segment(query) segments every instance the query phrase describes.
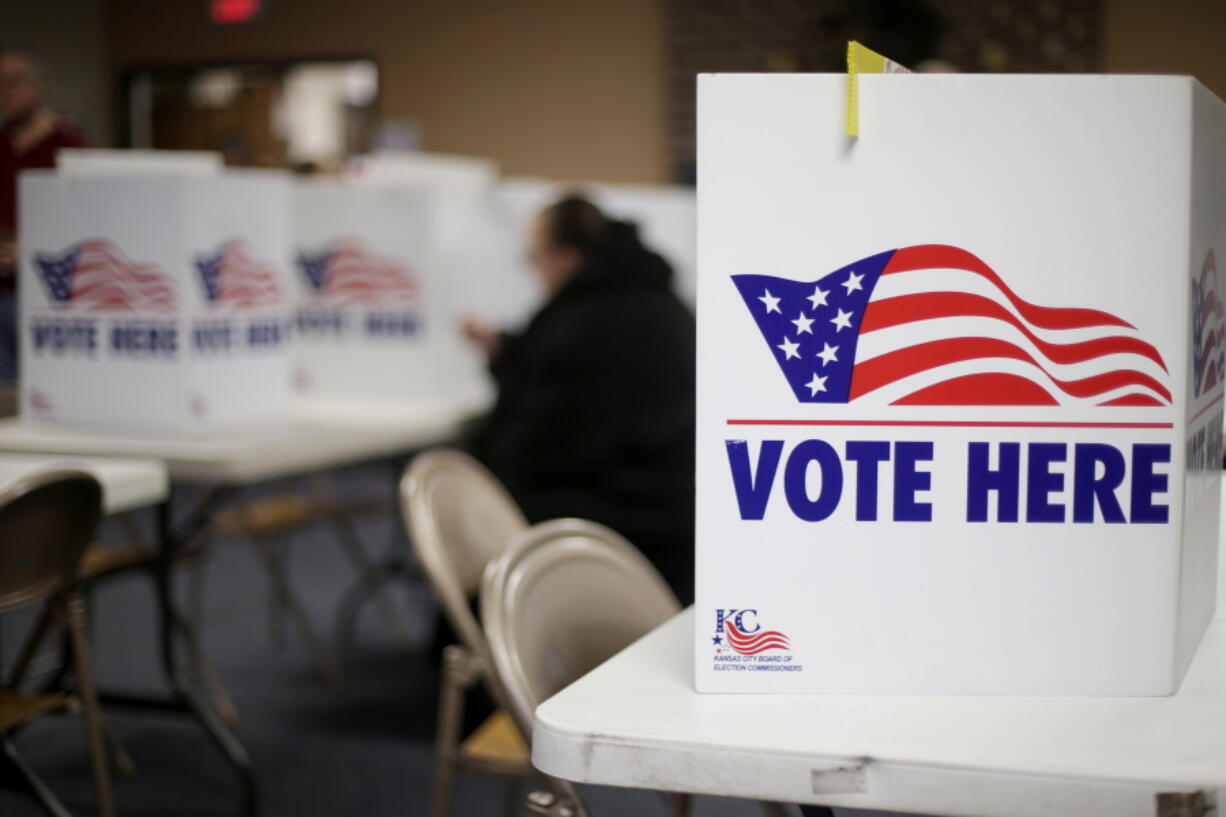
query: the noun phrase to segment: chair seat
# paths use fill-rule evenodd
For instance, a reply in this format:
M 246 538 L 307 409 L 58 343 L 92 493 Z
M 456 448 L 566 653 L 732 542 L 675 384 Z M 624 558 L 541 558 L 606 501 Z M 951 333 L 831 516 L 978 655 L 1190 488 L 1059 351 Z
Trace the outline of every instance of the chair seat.
M 529 749 L 508 713 L 503 710 L 498 710 L 483 722 L 461 745 L 461 754 L 466 760 L 487 763 L 527 766 L 530 762 Z
M 10 690 L 0 689 L 0 732 L 4 732 L 44 714 L 64 708 L 67 704 L 67 697 L 61 694 L 27 695 Z
M 231 535 L 266 535 L 294 528 L 339 515 L 369 513 L 388 508 L 388 501 L 382 496 L 341 497 L 322 499 L 305 494 L 286 492 L 256 499 L 216 515 L 214 526 L 217 531 Z

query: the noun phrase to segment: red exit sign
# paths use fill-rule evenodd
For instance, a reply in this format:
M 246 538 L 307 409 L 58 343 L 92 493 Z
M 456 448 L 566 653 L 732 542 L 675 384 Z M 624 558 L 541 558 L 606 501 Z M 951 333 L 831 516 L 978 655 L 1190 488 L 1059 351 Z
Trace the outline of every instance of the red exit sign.
M 210 0 L 210 16 L 213 23 L 220 25 L 229 25 L 249 23 L 259 17 L 263 11 L 263 0 Z

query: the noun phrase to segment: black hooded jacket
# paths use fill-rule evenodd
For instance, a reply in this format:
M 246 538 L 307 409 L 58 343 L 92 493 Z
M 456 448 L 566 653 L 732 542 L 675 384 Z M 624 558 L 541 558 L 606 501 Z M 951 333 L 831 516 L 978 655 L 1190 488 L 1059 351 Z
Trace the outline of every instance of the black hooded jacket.
M 568 516 L 597 520 L 622 534 L 651 559 L 686 603 L 692 595 L 693 547 L 694 321 L 672 290 L 670 265 L 641 244 L 633 224 L 612 221 L 602 248 L 589 254 L 585 264 L 534 317 L 522 333 L 504 335 L 501 351 L 490 367 L 499 392 L 495 407 L 475 438 L 474 452 L 504 483 L 532 522 Z

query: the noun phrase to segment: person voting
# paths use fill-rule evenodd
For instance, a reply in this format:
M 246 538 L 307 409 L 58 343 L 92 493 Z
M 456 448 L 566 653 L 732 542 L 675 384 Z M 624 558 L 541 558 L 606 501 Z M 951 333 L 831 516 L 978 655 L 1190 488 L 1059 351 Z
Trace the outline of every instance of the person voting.
M 521 332 L 500 332 L 476 319 L 464 322 L 463 331 L 487 356 L 498 393 L 495 407 L 473 435 L 471 450 L 500 478 L 532 522 L 561 517 L 584 517 L 612 527 L 644 551 L 686 603 L 692 598 L 694 378 L 694 321 L 673 291 L 670 264 L 641 243 L 634 225 L 608 218 L 587 199 L 571 195 L 542 210 L 530 230 L 528 258 L 548 300 Z

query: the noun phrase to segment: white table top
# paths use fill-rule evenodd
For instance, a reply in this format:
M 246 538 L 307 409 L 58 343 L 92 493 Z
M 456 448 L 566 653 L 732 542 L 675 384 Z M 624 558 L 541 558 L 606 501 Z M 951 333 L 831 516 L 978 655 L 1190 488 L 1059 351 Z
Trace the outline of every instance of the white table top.
M 538 707 L 533 745 L 533 764 L 550 775 L 579 782 L 932 814 L 1026 817 L 1120 817 L 1153 815 L 1155 792 L 1226 788 L 1226 621 L 1214 622 L 1177 696 L 1166 698 L 1053 698 L 700 695 L 693 691 L 692 652 L 693 611 L 689 609 Z
M 461 407 L 424 405 L 396 410 L 377 410 L 355 406 L 305 404 L 287 422 L 193 435 L 160 435 L 125 431 L 87 430 L 48 424 L 32 424 L 19 419 L 0 420 L 0 451 L 153 458 L 164 461 L 173 480 L 203 484 L 246 484 L 351 464 L 449 441 L 470 412 Z
M 166 498 L 168 491 L 168 476 L 166 466 L 161 461 L 112 458 L 85 458 L 70 456 L 0 453 L 0 489 L 7 487 L 9 483 L 44 471 L 68 468 L 89 472 L 97 478 L 102 485 L 104 512 L 109 515 L 159 503 Z

